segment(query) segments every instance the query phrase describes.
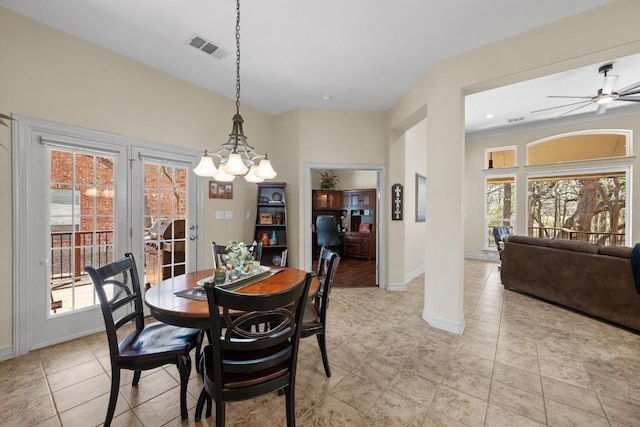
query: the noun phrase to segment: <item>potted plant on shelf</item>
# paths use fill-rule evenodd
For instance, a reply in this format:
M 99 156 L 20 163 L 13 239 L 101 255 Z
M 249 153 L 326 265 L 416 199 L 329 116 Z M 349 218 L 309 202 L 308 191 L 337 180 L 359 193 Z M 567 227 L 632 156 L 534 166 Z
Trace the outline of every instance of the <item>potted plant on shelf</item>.
M 338 182 L 340 181 L 337 175 L 331 170 L 320 173 L 321 180 L 320 184 L 320 188 L 324 190 L 332 190 L 336 188 Z

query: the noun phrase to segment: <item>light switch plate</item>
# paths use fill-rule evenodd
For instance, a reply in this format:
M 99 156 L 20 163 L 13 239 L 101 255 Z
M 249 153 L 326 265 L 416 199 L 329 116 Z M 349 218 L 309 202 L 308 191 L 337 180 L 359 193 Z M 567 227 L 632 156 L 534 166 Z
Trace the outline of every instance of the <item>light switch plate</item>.
M 224 219 L 225 213 L 224 211 L 216 211 L 216 216 L 214 217 L 218 220 L 220 220 Z
M 233 219 L 233 211 L 231 210 L 226 210 L 224 214 L 224 219 L 228 220 Z

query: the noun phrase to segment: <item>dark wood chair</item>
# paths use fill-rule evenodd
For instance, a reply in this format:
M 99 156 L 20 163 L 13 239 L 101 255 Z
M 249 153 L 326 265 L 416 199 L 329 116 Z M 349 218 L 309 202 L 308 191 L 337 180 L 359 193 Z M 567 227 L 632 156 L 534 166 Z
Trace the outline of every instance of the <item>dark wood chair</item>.
M 97 269 L 90 266 L 85 267 L 85 271 L 89 274 L 96 290 L 100 303 L 105 324 L 108 341 L 111 364 L 111 391 L 104 426 L 110 426 L 113 417 L 118 396 L 121 369 L 134 370 L 132 386 L 138 385 L 142 371 L 152 369 L 169 364 L 176 364 L 180 375 L 180 402 L 182 419 L 187 419 L 186 391 L 191 370 L 190 350 L 195 347 L 198 338 L 199 330 L 168 325 L 160 322 L 145 324 L 141 288 L 134 258 L 131 253 L 127 253 L 124 258 Z M 119 329 L 132 322 L 135 323 L 135 329 L 119 342 L 117 336 Z
M 331 372 L 328 359 L 326 345 L 326 322 L 329 300 L 329 296 L 334 276 L 341 258 L 337 253 L 331 250 L 326 247 L 322 247 L 318 261 L 317 272 L 317 276 L 320 286 L 312 301 L 309 302 L 306 307 L 301 328 L 301 337 L 304 338 L 315 335 L 319 345 L 325 371 L 327 377 L 331 377 Z
M 227 245 L 219 245 L 215 243 L 217 242 L 212 242 L 211 244 L 213 259 L 214 269 L 221 267 L 226 265 L 227 257 L 228 254 Z M 260 241 L 254 245 L 253 254 L 254 260 L 261 261 L 263 243 Z
M 207 417 L 211 416 L 211 398 L 216 402 L 216 427 L 225 426 L 225 402 L 250 399 L 271 392 L 283 390 L 286 397 L 287 427 L 295 427 L 295 381 L 301 322 L 313 273 L 307 273 L 303 280 L 287 291 L 266 295 L 254 295 L 240 294 L 211 285 L 205 285 L 208 300 L 211 323 L 210 336 L 214 337 L 204 350 L 201 370 L 204 386 L 196 408 L 196 421 L 200 421 L 203 408 L 207 404 Z

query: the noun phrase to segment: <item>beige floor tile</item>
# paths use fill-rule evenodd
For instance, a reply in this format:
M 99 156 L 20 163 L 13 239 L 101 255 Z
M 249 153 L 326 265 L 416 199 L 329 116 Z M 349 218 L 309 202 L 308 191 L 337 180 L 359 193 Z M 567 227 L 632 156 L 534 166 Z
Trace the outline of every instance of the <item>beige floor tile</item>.
M 539 375 L 521 370 L 496 362 L 494 366 L 493 376 L 492 380 L 529 392 L 542 395 L 542 390 L 541 379 Z
M 56 416 L 56 410 L 50 395 L 46 395 L 29 400 L 25 400 L 20 404 L 12 406 L 11 410 L 7 411 L 2 411 L 2 416 L 0 425 L 7 426 L 29 426 L 36 425 L 45 421 L 50 422 L 50 418 Z
M 429 409 L 435 413 L 443 414 L 460 422 L 472 426 L 483 425 L 487 407 L 487 402 L 464 393 L 449 388 L 444 386 L 440 386 Z
M 441 382 L 441 384 L 455 390 L 466 393 L 483 400 L 488 401 L 491 382 L 489 378 L 478 375 L 470 371 L 451 368 L 450 367 L 445 374 Z
M 136 417 L 146 426 L 160 426 L 172 420 L 178 415 L 180 415 L 180 402 L 179 385 L 133 408 Z M 194 408 L 197 402 L 193 397 L 187 394 L 187 408 Z M 193 418 L 193 409 L 190 414 Z
M 459 351 L 451 361 L 450 368 L 457 370 L 467 370 L 490 379 L 492 375 L 494 362 L 490 360 L 480 357 L 474 354 L 463 351 Z
M 50 388 L 53 392 L 64 388 L 76 383 L 105 373 L 105 372 L 101 364 L 95 359 L 92 360 L 73 367 L 63 370 L 47 376 Z
M 383 389 L 374 382 L 368 379 L 363 378 L 353 374 L 349 374 L 329 392 L 334 397 L 364 413 L 367 413 L 381 394 Z
M 534 420 L 542 423 L 546 423 L 545 409 L 543 399 L 541 396 L 531 393 L 494 381 L 491 386 L 489 403 L 509 410 L 514 413 Z
M 600 417 L 589 412 L 583 411 L 570 406 L 564 405 L 551 400 L 545 400 L 546 411 L 549 425 L 556 426 L 595 427 L 608 427 L 609 423 L 606 418 Z
M 520 353 L 501 347 L 499 342 L 496 354 L 496 362 L 534 374 L 539 374 L 540 372 L 537 355 L 525 354 Z
M 600 396 L 600 400 L 602 403 L 608 419 L 612 421 L 616 421 L 630 426 L 637 426 L 640 419 L 640 406 L 631 403 L 606 396 Z
M 36 424 L 35 423 L 33 427 L 60 427 L 61 425 L 58 416 L 54 416 Z M 116 426 L 111 425 L 114 427 Z
M 605 376 L 597 374 L 590 374 L 591 381 L 596 392 L 600 395 L 605 395 L 629 402 L 640 405 L 640 385 L 634 384 L 624 380 L 609 376 Z
M 422 427 L 468 427 L 468 425 L 460 422 L 454 419 L 448 417 L 442 413 L 430 410 L 427 415 L 423 423 Z
M 590 389 L 586 389 L 568 384 L 563 382 L 548 378 L 543 377 L 541 378 L 545 400 L 549 399 L 567 405 L 589 412 L 595 415 L 603 417 L 604 413 L 599 399 L 594 391 Z
M 438 384 L 430 379 L 424 378 L 407 369 L 401 369 L 387 389 L 406 398 L 411 399 L 421 404 L 426 406 L 430 405 L 437 390 Z
M 131 381 L 120 382 L 120 392 L 125 398 L 132 408 L 137 406 L 175 387 L 180 384 L 173 377 L 163 370 L 157 370 L 153 374 L 141 377 L 137 386 L 132 386 Z
M 26 401 L 30 401 L 44 397 L 50 397 L 50 392 L 45 377 L 39 377 L 17 386 L 17 388 L 9 390 L 3 390 L 0 400 L 0 413 L 10 412 L 16 406 L 21 406 Z
M 87 402 L 99 396 L 109 393 L 111 382 L 106 374 L 102 374 L 54 392 L 53 397 L 58 411 L 62 412 Z
M 338 399 L 328 394 L 319 402 L 301 419 L 296 423 L 302 427 L 349 427 L 358 426 L 362 424 L 366 417 L 362 413 Z
M 367 415 L 370 426 L 390 427 L 397 426 L 408 426 L 421 427 L 428 410 L 427 406 L 418 403 L 412 400 L 389 391 L 385 391 L 375 403 Z
M 104 422 L 107 410 L 109 399 L 109 393 L 104 394 L 87 402 L 60 413 L 61 420 L 64 427 L 82 427 L 92 425 L 98 425 Z M 114 418 L 123 413 L 130 410 L 130 408 L 123 396 L 120 394 L 117 401 Z
M 486 421 L 484 425 L 488 427 L 534 427 L 545 426 L 547 423 L 541 423 L 495 405 L 489 404 L 487 411 Z

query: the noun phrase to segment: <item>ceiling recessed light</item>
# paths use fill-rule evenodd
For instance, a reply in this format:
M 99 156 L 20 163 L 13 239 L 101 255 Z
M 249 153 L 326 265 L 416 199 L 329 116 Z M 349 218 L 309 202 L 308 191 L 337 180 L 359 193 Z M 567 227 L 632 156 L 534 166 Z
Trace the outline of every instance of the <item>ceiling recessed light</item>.
M 323 101 L 328 102 L 332 100 L 332 96 L 330 95 L 325 95 L 322 97 Z
M 494 117 L 494 115 L 492 114 L 487 114 L 486 117 L 486 119 L 490 119 Z

